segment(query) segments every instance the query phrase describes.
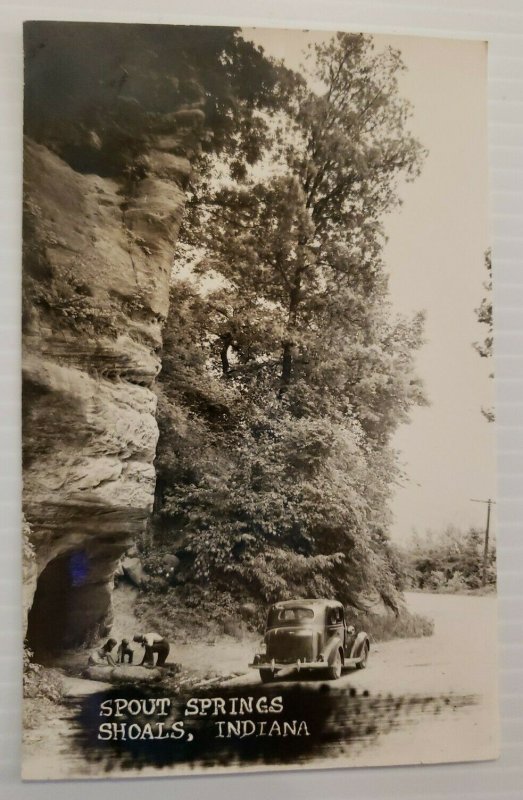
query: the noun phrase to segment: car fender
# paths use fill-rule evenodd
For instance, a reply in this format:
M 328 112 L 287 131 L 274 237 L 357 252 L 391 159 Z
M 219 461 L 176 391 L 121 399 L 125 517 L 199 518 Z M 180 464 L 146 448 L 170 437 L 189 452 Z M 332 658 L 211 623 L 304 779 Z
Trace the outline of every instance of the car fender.
M 330 665 L 332 665 L 334 659 L 334 655 L 337 650 L 341 650 L 343 653 L 343 645 L 340 637 L 337 633 L 330 638 L 322 652 L 325 661 Z
M 351 658 L 357 658 L 361 655 L 365 642 L 370 650 L 370 643 L 368 635 L 362 630 L 357 636 L 352 647 L 350 655 Z

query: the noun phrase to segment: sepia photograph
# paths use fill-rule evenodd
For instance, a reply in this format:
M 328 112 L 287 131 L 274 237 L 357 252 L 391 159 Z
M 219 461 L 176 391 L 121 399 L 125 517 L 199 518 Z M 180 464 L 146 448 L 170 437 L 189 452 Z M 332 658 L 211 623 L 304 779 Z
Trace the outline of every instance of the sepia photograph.
M 480 761 L 498 758 L 495 418 L 493 383 L 492 263 L 488 218 L 487 119 L 487 45 L 486 41 L 292 29 L 33 21 L 24 23 L 24 144 L 22 354 L 24 688 L 22 775 L 27 780 L 122 778 Z

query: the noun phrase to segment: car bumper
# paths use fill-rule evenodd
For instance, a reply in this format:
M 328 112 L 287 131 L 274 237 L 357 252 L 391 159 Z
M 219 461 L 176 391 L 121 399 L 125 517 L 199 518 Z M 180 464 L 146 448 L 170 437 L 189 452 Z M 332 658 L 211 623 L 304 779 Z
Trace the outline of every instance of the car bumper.
M 312 670 L 325 669 L 329 666 L 325 660 L 311 661 L 302 661 L 299 659 L 295 662 L 278 662 L 273 659 L 269 661 L 262 656 L 255 656 L 252 663 L 248 665 L 250 668 L 259 669 L 267 669 L 274 673 L 283 671 L 288 672 L 304 670 Z

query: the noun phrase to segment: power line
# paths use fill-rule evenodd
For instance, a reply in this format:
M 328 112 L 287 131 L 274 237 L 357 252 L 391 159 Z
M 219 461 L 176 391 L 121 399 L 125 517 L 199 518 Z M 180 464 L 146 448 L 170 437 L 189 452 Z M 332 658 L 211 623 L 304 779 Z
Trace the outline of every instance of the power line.
M 487 516 L 485 534 L 483 558 L 482 577 L 482 587 L 486 585 L 487 566 L 488 560 L 489 538 L 490 519 L 491 509 L 491 505 L 497 503 L 490 498 L 486 500 L 471 499 L 471 502 L 483 503 L 487 505 Z

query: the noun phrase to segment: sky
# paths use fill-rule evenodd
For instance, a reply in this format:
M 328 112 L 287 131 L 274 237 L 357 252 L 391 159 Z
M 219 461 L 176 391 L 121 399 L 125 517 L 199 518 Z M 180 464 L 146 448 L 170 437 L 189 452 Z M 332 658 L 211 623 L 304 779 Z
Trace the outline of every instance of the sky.
M 487 46 L 484 42 L 374 35 L 377 49 L 390 45 L 400 50 L 408 71 L 400 77 L 400 92 L 414 104 L 409 128 L 429 152 L 418 180 L 401 188 L 403 206 L 384 220 L 388 239 L 383 255 L 390 277 L 391 301 L 399 313 L 426 312 L 425 344 L 417 356 L 418 374 L 422 377 L 431 406 L 414 409 L 409 425 L 400 426 L 393 442 L 408 478 L 397 490 L 393 503 L 394 523 L 390 534 L 396 542 L 406 542 L 414 531 L 440 530 L 450 523 L 464 528 L 485 526 L 486 506 L 470 500 L 495 498 L 494 426 L 481 415 L 481 408 L 493 405 L 492 365 L 478 355 L 471 343 L 483 339 L 487 329 L 478 323 L 474 312 L 484 295 L 484 253 L 489 245 L 486 92 Z M 299 69 L 307 43 L 330 38 L 328 33 L 245 28 L 243 36 L 263 46 L 267 54 L 283 59 L 290 68 Z

